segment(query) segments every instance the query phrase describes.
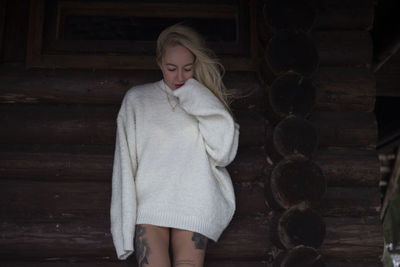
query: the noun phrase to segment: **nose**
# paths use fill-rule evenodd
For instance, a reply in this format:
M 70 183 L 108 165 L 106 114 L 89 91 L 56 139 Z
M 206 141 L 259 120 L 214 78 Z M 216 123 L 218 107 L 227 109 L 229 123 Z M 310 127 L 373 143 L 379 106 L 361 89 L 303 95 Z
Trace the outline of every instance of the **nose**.
M 183 70 L 179 70 L 178 73 L 178 77 L 177 77 L 179 82 L 184 82 L 184 78 L 185 80 L 184 75 L 184 74 Z

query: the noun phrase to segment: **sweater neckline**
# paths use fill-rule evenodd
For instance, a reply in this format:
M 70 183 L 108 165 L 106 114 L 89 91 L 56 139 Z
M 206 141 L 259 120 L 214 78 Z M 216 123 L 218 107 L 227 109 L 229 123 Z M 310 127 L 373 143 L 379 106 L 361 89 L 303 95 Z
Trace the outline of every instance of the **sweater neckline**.
M 173 94 L 173 90 L 165 83 L 164 79 L 161 79 L 160 84 L 161 89 L 167 93 L 171 95 Z

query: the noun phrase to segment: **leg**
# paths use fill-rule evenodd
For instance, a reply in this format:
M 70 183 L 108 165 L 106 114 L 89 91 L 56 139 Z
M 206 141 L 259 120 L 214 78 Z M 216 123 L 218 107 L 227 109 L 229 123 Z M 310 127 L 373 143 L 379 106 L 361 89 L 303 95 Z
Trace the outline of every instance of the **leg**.
M 169 228 L 155 226 L 153 225 L 142 224 L 136 225 L 135 240 L 135 250 L 136 258 L 138 263 L 138 267 L 170 267 L 169 248 L 169 242 L 170 232 Z
M 208 239 L 204 236 L 200 234 L 189 231 L 177 229 L 171 229 L 171 239 L 174 262 L 173 267 L 203 267 L 205 254 Z

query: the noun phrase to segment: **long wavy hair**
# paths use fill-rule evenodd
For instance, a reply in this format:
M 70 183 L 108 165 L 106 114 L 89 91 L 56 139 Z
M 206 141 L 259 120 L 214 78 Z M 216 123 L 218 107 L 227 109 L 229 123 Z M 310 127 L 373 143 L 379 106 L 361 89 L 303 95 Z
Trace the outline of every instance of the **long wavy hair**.
M 205 41 L 201 35 L 192 28 L 181 24 L 176 24 L 167 28 L 161 32 L 157 40 L 156 59 L 159 66 L 161 66 L 163 56 L 167 46 L 172 46 L 181 45 L 188 49 L 195 57 L 194 68 L 194 78 L 208 88 L 224 105 L 228 111 L 232 114 L 230 107 L 230 102 L 229 95 L 222 80 L 225 70 L 223 66 L 216 57 L 213 51 L 206 47 Z

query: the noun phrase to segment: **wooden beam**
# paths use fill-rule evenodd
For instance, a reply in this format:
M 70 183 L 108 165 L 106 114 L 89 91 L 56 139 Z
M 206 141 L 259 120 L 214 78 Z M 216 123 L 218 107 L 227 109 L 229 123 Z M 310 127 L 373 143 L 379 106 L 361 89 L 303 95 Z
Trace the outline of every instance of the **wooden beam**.
M 400 150 L 399 148 L 396 156 L 396 160 L 393 166 L 391 175 L 388 186 L 386 190 L 386 191 L 382 205 L 380 216 L 381 219 L 383 219 L 391 198 L 391 197 L 395 191 L 399 186 L 400 168 Z
M 105 181 L 82 182 L 71 179 L 59 179 L 55 176 L 51 182 L 49 177 L 43 177 L 43 180 L 34 180 L 27 176 L 25 180 L 18 180 L 14 181 L 8 177 L 1 177 L 0 184 L 1 200 L 0 214 L 2 218 L 17 221 L 26 219 L 39 220 L 46 220 L 50 218 L 62 220 L 68 218 L 73 219 L 85 214 L 101 214 L 108 216 L 111 194 L 111 173 Z M 321 215 L 332 217 L 345 217 L 349 216 L 360 217 L 373 216 L 377 217 L 379 213 L 380 201 L 379 189 L 371 187 L 328 187 L 325 196 L 315 209 L 319 211 Z M 237 208 L 235 213 L 239 216 L 254 216 L 267 213 L 271 210 L 266 207 L 264 197 L 264 187 L 259 181 L 238 182 L 234 180 Z
M 355 0 L 351 1 L 345 0 L 324 0 L 318 9 L 316 20 L 314 25 L 314 29 L 319 30 L 346 30 L 350 31 L 359 30 L 369 31 L 373 27 L 375 2 L 374 0 Z
M 314 41 L 318 51 L 320 62 L 320 66 L 358 66 L 370 68 L 373 54 L 373 44 L 369 32 L 365 31 L 312 31 L 311 36 Z
M 30 145 L 16 145 L 0 145 L 0 177 L 16 180 L 27 179 L 45 181 L 109 181 L 112 170 L 112 164 L 114 149 L 113 145 L 104 146 L 59 144 L 55 145 L 34 144 Z M 329 187 L 367 187 L 378 188 L 380 176 L 379 169 L 380 164 L 375 150 L 347 148 L 335 149 L 334 148 L 317 150 L 313 160 L 322 170 Z M 267 165 L 269 155 L 265 153 L 263 147 L 251 147 L 247 148 L 240 148 L 234 162 L 227 167 L 235 182 L 251 182 L 262 181 L 264 175 L 269 177 Z
M 0 105 L 0 114 L 8 114 L 0 117 L 0 124 L 4 130 L 0 131 L 0 143 L 29 143 L 78 144 L 109 145 L 115 143 L 116 121 L 119 106 L 92 106 L 88 105 L 82 106 L 71 105 L 67 106 L 47 105 Z M 241 126 L 240 146 L 261 146 L 264 141 L 264 117 L 256 111 L 245 111 L 237 112 L 236 119 Z
M 115 260 L 116 257 L 109 230 L 109 220 L 103 215 L 88 214 L 73 218 L 68 214 L 64 214 L 64 219 L 48 217 L 37 220 L 24 218 L 10 220 L 3 217 L 0 227 L 3 236 L 0 240 L 0 257 L 4 260 L 43 260 L 47 258 L 57 258 L 61 260 L 73 259 L 78 260 L 93 260 L 100 257 Z M 323 217 L 326 225 L 326 237 L 319 251 L 325 260 L 342 260 L 361 261 L 376 260 L 381 256 L 383 243 L 381 224 L 378 218 L 365 217 L 361 218 L 347 217 L 334 218 L 330 217 Z M 269 241 L 269 223 L 266 215 L 259 215 L 248 217 L 235 217 L 217 244 L 210 243 L 206 258 L 210 260 L 246 260 L 250 259 L 267 260 L 271 247 Z
M 0 103 L 24 103 L 35 104 L 39 103 L 60 104 L 96 104 L 119 105 L 125 92 L 132 87 L 141 84 L 154 82 L 162 79 L 162 73 L 158 70 L 121 70 L 117 71 L 109 70 L 45 70 L 41 69 L 33 70 L 27 70 L 21 67 L 14 67 L 0 66 Z M 252 72 L 227 72 L 224 76 L 223 80 L 228 89 L 235 93 L 235 97 L 232 104 L 234 109 L 262 110 L 263 106 L 265 90 L 258 81 L 256 73 Z
M 7 0 L 0 0 L 0 63 L 2 63 L 4 55 L 3 47 L 4 47 L 5 34 L 5 30 L 6 14 Z

